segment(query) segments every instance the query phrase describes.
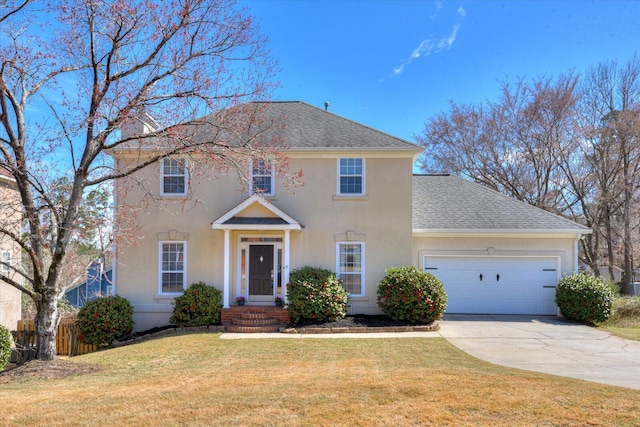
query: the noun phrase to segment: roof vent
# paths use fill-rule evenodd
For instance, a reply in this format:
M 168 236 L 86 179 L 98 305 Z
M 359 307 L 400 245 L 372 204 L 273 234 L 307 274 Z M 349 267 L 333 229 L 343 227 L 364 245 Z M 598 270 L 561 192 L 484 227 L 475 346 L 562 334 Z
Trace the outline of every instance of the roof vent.
M 330 105 L 329 101 L 325 101 L 324 105 L 325 109 L 325 111 L 328 111 L 328 109 Z

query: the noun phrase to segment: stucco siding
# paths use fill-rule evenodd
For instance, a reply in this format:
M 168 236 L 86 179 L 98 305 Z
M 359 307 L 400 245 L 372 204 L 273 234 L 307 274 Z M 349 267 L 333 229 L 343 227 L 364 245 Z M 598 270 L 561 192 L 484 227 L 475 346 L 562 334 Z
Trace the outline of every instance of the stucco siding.
M 365 157 L 366 195 L 343 197 L 337 195 L 337 156 L 315 158 L 312 153 L 308 158 L 297 157 L 290 159 L 289 170 L 303 170 L 303 186 L 288 188 L 281 179 L 276 178 L 275 195 L 265 200 L 303 225 L 303 230 L 291 232 L 290 270 L 307 265 L 317 266 L 336 271 L 336 242 L 365 242 L 365 295 L 351 301 L 352 313 L 377 313 L 376 288 L 387 267 L 401 265 L 410 265 L 412 261 L 411 206 L 411 157 L 397 158 Z M 138 226 L 138 243 L 134 246 L 119 245 L 117 251 L 117 293 L 129 299 L 136 308 L 136 329 L 157 326 L 152 324 L 160 321 L 167 323 L 174 297 L 160 295 L 158 291 L 159 273 L 159 241 L 173 240 L 187 242 L 187 285 L 199 280 L 223 290 L 224 270 L 224 231 L 211 229 L 211 223 L 239 204 L 249 196 L 236 175 L 221 176 L 212 180 L 202 177 L 194 178 L 198 171 L 194 170 L 189 195 L 183 198 L 162 197 L 153 192 L 159 204 L 151 203 L 133 217 Z M 238 293 L 239 240 L 241 236 L 284 236 L 282 231 L 241 230 L 230 232 L 230 257 L 231 301 Z M 149 167 L 137 175 L 140 180 L 159 193 L 159 168 Z M 135 203 L 144 197 L 144 191 L 134 185 L 120 193 L 118 204 Z M 264 208 L 252 206 L 238 216 L 274 216 Z
M 417 237 L 413 238 L 414 255 L 413 264 L 422 270 L 424 255 L 453 256 L 496 256 L 539 257 L 548 256 L 559 257 L 561 264 L 561 275 L 566 275 L 574 272 L 574 242 L 575 236 L 557 237 L 524 237 L 515 235 L 510 237 L 492 236 L 475 237 L 471 236 L 461 237 Z
M 22 217 L 22 213 L 19 195 L 15 183 L 7 176 L 0 174 L 0 220 L 4 227 L 11 229 L 16 235 L 20 234 Z M 0 325 L 4 326 L 10 330 L 15 330 L 17 327 L 17 323 L 21 318 L 21 292 L 16 288 L 0 280 Z M 7 252 L 10 256 L 10 261 L 12 266 L 16 268 L 20 268 L 21 262 L 21 253 L 20 246 L 9 238 L 0 234 L 0 256 Z M 0 271 L 4 271 L 11 279 L 22 283 L 21 276 L 10 269 L 0 267 Z

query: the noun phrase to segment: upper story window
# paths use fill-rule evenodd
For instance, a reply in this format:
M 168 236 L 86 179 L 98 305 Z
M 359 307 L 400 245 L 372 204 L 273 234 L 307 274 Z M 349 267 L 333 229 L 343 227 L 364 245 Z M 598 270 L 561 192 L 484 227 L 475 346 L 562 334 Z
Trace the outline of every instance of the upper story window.
M 162 160 L 161 167 L 161 195 L 186 195 L 187 191 L 188 175 L 188 171 L 184 160 L 182 159 L 166 158 Z
M 251 192 L 266 195 L 274 195 L 274 169 L 271 162 L 256 159 L 252 162 L 251 171 L 252 185 Z
M 361 158 L 342 158 L 338 160 L 338 195 L 361 195 L 365 194 L 364 181 L 364 160 Z
M 10 270 L 11 260 L 11 252 L 9 251 L 3 251 L 1 254 L 1 259 L 2 263 L 0 266 L 0 272 L 4 273 L 5 274 L 9 274 Z

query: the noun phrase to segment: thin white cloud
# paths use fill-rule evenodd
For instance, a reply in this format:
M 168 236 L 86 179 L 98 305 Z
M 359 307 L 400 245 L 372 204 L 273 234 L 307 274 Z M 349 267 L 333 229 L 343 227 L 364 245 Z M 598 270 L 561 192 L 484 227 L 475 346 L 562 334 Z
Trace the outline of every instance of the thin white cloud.
M 393 70 L 393 77 L 402 74 L 405 68 L 415 60 L 421 57 L 425 57 L 451 48 L 456 39 L 459 30 L 466 15 L 466 12 L 462 6 L 457 9 L 458 19 L 452 28 L 451 32 L 448 36 L 437 39 L 425 39 L 416 47 L 409 57 L 403 60 L 400 65 Z

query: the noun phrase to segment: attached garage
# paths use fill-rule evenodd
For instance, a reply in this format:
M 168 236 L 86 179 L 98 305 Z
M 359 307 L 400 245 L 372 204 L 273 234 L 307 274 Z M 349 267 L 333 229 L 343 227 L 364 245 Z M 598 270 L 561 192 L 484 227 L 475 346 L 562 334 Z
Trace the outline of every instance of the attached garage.
M 482 314 L 520 314 L 553 315 L 557 314 L 557 308 L 554 301 L 560 260 L 556 257 L 452 257 L 424 256 L 424 271 L 434 274 L 443 282 L 449 299 L 447 313 Z
M 558 281 L 565 275 L 578 271 L 578 242 L 583 235 L 591 233 L 590 229 L 574 222 L 521 202 L 490 189 L 455 176 L 445 175 L 418 175 L 414 177 L 413 236 L 413 250 L 417 267 L 438 277 L 443 283 L 448 296 L 448 307 L 445 313 L 488 314 L 556 315 L 555 292 Z

